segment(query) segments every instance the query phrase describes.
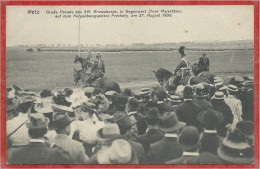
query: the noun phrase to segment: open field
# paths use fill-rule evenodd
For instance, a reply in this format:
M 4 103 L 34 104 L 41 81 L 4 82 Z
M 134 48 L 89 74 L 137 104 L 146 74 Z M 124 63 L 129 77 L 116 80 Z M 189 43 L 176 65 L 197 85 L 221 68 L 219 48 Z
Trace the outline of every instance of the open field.
M 13 48 L 11 49 L 7 49 L 6 66 L 6 80 L 7 86 L 15 84 L 23 88 L 38 91 L 47 88 L 53 89 L 57 88 L 72 87 L 73 77 L 73 68 L 81 69 L 80 64 L 73 64 L 75 53 L 56 52 L 50 53 L 44 52 L 40 53 L 36 52 L 31 53 L 27 53 L 25 49 L 17 49 Z M 138 87 L 149 86 L 156 84 L 156 80 L 152 71 L 161 67 L 172 71 L 176 66 L 181 58 L 177 52 L 178 51 L 164 51 L 152 52 L 146 51 L 148 52 L 132 52 L 110 53 L 101 53 L 102 58 L 105 62 L 106 70 L 106 76 L 112 79 L 120 84 L 122 88 L 128 87 L 134 89 Z M 244 50 L 239 51 L 208 52 L 208 57 L 210 60 L 210 70 L 216 74 L 223 76 L 228 76 L 238 74 L 253 74 L 254 68 L 253 63 L 253 50 L 248 51 Z M 198 62 L 201 52 L 188 52 L 188 57 L 191 63 Z M 85 56 L 88 54 L 82 53 L 81 56 Z M 96 53 L 93 53 L 93 58 L 95 58 Z

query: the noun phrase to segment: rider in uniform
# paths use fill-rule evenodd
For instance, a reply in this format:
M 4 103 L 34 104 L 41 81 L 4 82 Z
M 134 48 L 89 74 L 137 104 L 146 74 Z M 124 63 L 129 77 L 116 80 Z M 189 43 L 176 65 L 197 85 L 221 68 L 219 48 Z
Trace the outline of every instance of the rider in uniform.
M 205 56 L 207 55 L 206 52 L 203 52 L 202 54 L 203 56 L 199 58 L 199 64 L 198 62 L 199 72 L 208 71 L 209 71 L 209 59 Z
M 182 77 L 185 72 L 185 71 L 189 71 L 190 69 L 190 64 L 186 56 L 185 47 L 186 46 L 180 46 L 179 51 L 179 52 L 181 55 L 181 59 L 179 63 L 175 69 L 173 73 L 173 77 L 171 77 L 169 81 L 170 85 L 173 85 L 177 87 L 177 86 L 179 83 Z
M 92 63 L 92 67 L 91 70 L 92 74 L 90 78 L 85 82 L 90 83 L 101 77 L 103 77 L 105 72 L 105 66 L 104 62 L 101 58 L 101 54 L 99 52 L 96 56 L 96 60 Z

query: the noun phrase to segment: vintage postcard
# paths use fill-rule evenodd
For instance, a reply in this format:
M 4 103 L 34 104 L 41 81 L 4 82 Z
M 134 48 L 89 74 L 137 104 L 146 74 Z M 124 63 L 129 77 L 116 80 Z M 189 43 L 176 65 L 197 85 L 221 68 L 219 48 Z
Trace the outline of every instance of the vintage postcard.
M 1 156 L 1 164 L 3 168 L 24 167 L 65 167 L 132 168 L 136 167 L 175 168 L 191 168 L 195 167 L 208 168 L 242 168 L 259 168 L 259 162 L 259 9 L 259 1 L 188 1 L 184 2 L 178 1 L 59 1 L 1 1 Z

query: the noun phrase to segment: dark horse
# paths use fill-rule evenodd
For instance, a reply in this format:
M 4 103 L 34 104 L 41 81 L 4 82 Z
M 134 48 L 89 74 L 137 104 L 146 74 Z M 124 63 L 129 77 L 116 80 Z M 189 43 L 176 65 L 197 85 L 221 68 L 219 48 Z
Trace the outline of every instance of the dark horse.
M 27 51 L 28 52 L 33 52 L 33 49 L 32 48 L 28 48 Z
M 197 63 L 194 63 L 192 66 L 192 70 L 195 76 L 198 76 L 203 77 L 209 80 L 211 84 L 212 82 L 212 84 L 214 83 L 214 79 L 215 75 L 211 72 L 210 71 L 206 71 L 200 72 L 199 68 Z
M 76 70 L 74 67 L 74 85 L 75 85 L 80 81 L 78 80 L 82 80 L 84 84 L 84 87 L 92 86 L 97 88 L 101 88 L 102 89 L 102 93 L 105 93 L 107 91 L 116 91 L 117 93 L 121 93 L 121 90 L 119 84 L 104 76 L 96 80 L 89 85 L 87 82 L 87 81 L 92 75 L 93 74 L 88 74 L 82 70 Z
M 92 66 L 92 64 L 90 60 L 90 53 L 87 58 L 88 59 L 81 57 L 80 58 L 77 54 L 75 57 L 74 63 L 76 63 L 80 62 L 81 64 L 82 70 L 84 70 L 86 72 L 87 69 Z
M 154 72 L 157 79 L 161 86 L 163 86 L 167 91 L 169 88 L 169 80 L 173 75 L 174 74 L 169 71 L 165 69 L 161 68 L 156 71 L 152 71 Z M 209 80 L 203 77 L 195 76 L 193 76 L 189 74 L 184 74 L 180 84 L 177 85 L 195 85 L 201 83 L 205 83 L 209 84 L 210 82 Z

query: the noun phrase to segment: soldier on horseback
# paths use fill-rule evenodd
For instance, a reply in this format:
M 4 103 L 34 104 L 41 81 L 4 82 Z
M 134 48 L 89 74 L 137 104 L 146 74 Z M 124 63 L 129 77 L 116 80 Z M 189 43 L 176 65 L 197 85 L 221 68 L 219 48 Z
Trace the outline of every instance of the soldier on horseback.
M 178 65 L 175 69 L 173 73 L 173 76 L 170 78 L 169 83 L 169 84 L 174 86 L 177 87 L 178 83 L 179 85 L 182 78 L 185 73 L 189 73 L 190 71 L 190 64 L 186 56 L 185 47 L 186 46 L 180 46 L 179 51 L 179 52 L 181 55 L 181 60 Z
M 99 78 L 102 78 L 104 76 L 105 70 L 105 66 L 104 62 L 101 58 L 101 54 L 99 52 L 96 57 L 96 60 L 92 63 L 92 67 L 91 70 L 92 74 L 91 76 L 86 82 L 90 84 L 92 82 Z

